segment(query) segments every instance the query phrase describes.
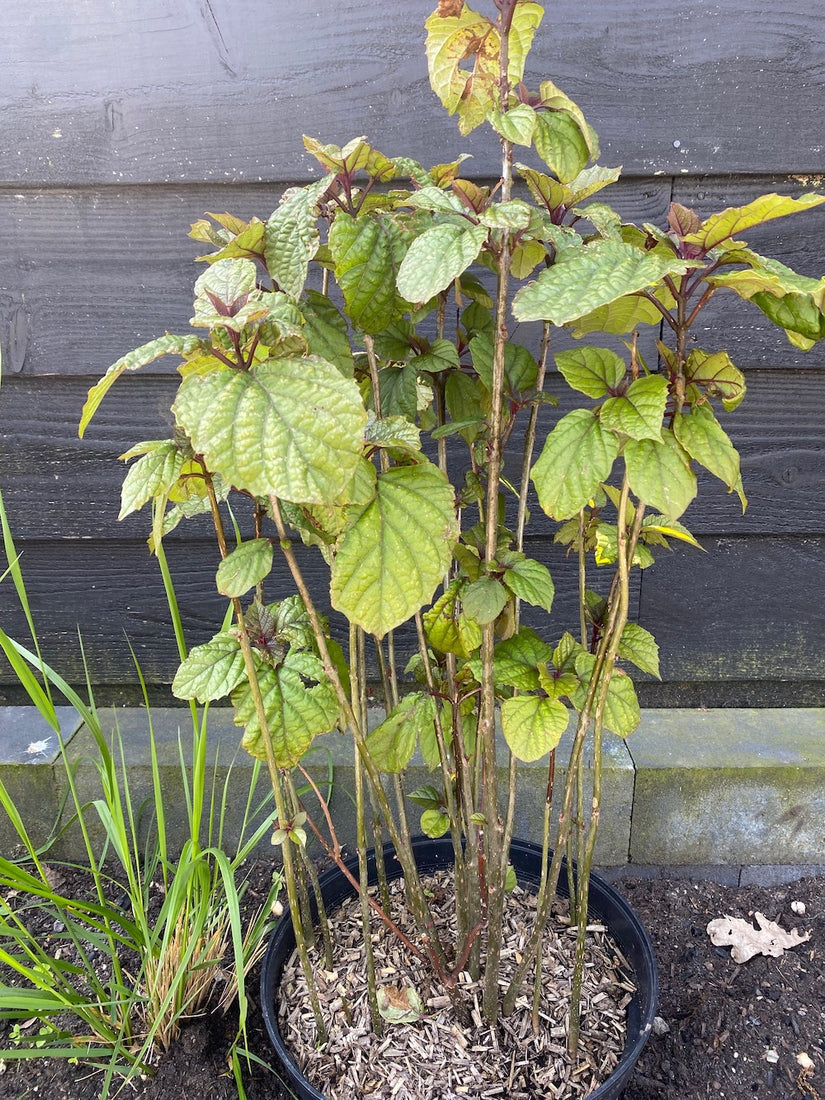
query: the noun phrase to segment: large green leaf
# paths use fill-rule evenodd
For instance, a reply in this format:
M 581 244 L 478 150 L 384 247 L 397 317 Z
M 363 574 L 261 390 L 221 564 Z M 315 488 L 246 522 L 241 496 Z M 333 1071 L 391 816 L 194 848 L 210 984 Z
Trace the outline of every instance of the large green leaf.
M 619 645 L 619 655 L 634 664 L 643 671 L 660 678 L 659 663 L 659 649 L 652 634 L 637 623 L 627 623 L 624 627 Z
M 660 440 L 663 419 L 668 395 L 668 379 L 662 375 L 651 375 L 641 377 L 633 381 L 624 395 L 606 399 L 603 405 L 600 417 L 602 426 L 637 440 L 646 439 Z
M 390 217 L 376 216 L 356 218 L 339 211 L 330 230 L 329 243 L 335 266 L 335 276 L 344 296 L 348 314 L 353 322 L 367 333 L 378 333 L 404 312 L 405 305 L 396 292 L 396 280 L 407 243 Z
M 376 727 L 367 737 L 367 747 L 374 762 L 381 772 L 399 773 L 405 769 L 414 752 L 419 736 L 426 736 L 435 719 L 435 701 L 429 694 L 414 692 L 403 697 L 387 718 Z
M 562 183 L 568 183 L 575 179 L 586 165 L 590 157 L 590 148 L 586 134 L 573 116 L 563 111 L 538 111 L 536 115 L 536 122 L 534 136 L 536 151 Z
M 687 262 L 672 256 L 645 252 L 629 244 L 613 240 L 598 240 L 579 248 L 570 248 L 559 254 L 555 264 L 541 273 L 535 281 L 529 283 L 518 292 L 513 302 L 513 312 L 519 321 L 548 320 L 557 325 L 568 324 L 621 297 L 657 284 L 664 276 L 683 273 L 688 267 Z
M 81 439 L 88 425 L 107 392 L 124 372 L 136 370 L 166 355 L 190 356 L 197 351 L 206 351 L 210 346 L 209 341 L 194 335 L 173 335 L 168 333 L 131 351 L 111 365 L 104 376 L 89 390 L 87 398 L 82 410 L 78 433 Z
M 695 405 L 687 412 L 682 412 L 674 418 L 673 430 L 678 441 L 689 455 L 726 485 L 729 491 L 738 493 L 744 511 L 747 503 L 742 486 L 739 455 L 733 444 L 708 405 Z
M 258 662 L 257 674 L 277 768 L 290 768 L 297 764 L 316 736 L 331 730 L 338 720 L 338 705 L 334 689 L 324 673 L 321 661 L 310 652 L 290 652 L 278 668 Z M 235 708 L 235 724 L 246 728 L 241 742 L 244 749 L 258 759 L 267 760 L 266 747 L 248 681 L 244 680 L 232 693 L 232 701 Z
M 531 352 L 521 345 L 509 341 L 504 345 L 505 371 L 505 379 L 509 390 L 514 396 L 523 393 L 535 386 L 538 373 L 538 366 Z M 470 349 L 475 370 L 488 392 L 492 392 L 494 345 L 493 336 L 489 331 L 474 335 L 470 342 Z
M 463 609 L 469 618 L 482 625 L 495 621 L 506 606 L 508 597 L 507 592 L 503 585 L 493 577 L 487 575 L 483 575 L 468 585 L 463 594 L 462 599 Z
M 356 383 L 343 377 L 336 367 L 317 356 L 298 359 L 280 359 L 262 364 L 248 372 L 225 369 L 202 376 L 191 376 L 182 383 L 174 407 L 176 418 L 191 440 L 197 453 L 204 455 L 208 466 L 233 486 L 257 496 L 275 495 L 299 503 L 333 503 L 352 478 L 361 455 L 366 413 Z
M 270 539 L 259 538 L 249 540 L 236 547 L 218 566 L 216 578 L 217 589 L 221 594 L 231 598 L 241 597 L 268 575 L 272 568 L 273 556 L 273 548 Z
M 129 469 L 123 483 L 121 493 L 121 507 L 118 519 L 122 519 L 141 508 L 158 494 L 167 493 L 177 481 L 184 463 L 184 456 L 174 441 L 168 440 L 141 444 L 140 449 L 146 452 Z M 132 448 L 124 457 L 130 457 L 137 452 Z
M 317 249 L 319 240 L 317 203 L 329 185 L 331 177 L 327 176 L 305 187 L 291 189 L 285 193 L 279 206 L 266 222 L 264 252 L 267 268 L 274 282 L 286 293 L 295 299 L 300 295 L 307 278 L 309 263 Z
M 429 599 L 448 568 L 457 531 L 452 487 L 439 469 L 427 461 L 417 465 L 392 468 L 378 476 L 375 498 L 365 506 L 353 508 L 348 528 L 341 538 L 332 568 L 331 595 L 333 606 L 369 633 L 381 636 L 409 618 Z
M 623 359 L 610 349 L 595 347 L 586 347 L 562 352 L 555 356 L 556 365 L 570 386 L 586 395 L 597 399 L 616 389 L 626 374 L 626 365 Z
M 696 477 L 690 466 L 690 458 L 669 429 L 663 429 L 661 441 L 648 439 L 628 441 L 625 447 L 624 455 L 630 487 L 639 499 L 656 508 L 669 518 L 676 519 L 684 512 L 697 493 Z
M 612 302 L 600 307 L 581 317 L 571 327 L 571 333 L 576 340 L 592 332 L 619 334 L 630 333 L 641 324 L 660 325 L 662 318 L 660 310 L 648 299 L 637 294 L 633 294 L 619 298 Z
M 814 193 L 804 194 L 797 199 L 773 193 L 763 196 L 741 207 L 728 208 L 705 219 L 699 230 L 684 237 L 685 242 L 697 245 L 706 250 L 716 247 L 737 234 L 773 219 L 809 209 L 825 202 L 825 196 Z
M 618 440 L 612 432 L 603 430 L 597 418 L 587 409 L 577 409 L 563 417 L 548 436 L 541 454 L 534 466 L 531 475 L 537 491 L 541 507 L 552 519 L 563 520 L 577 514 L 593 497 L 602 481 L 608 478 L 618 451 Z
M 539 685 L 539 669 L 553 659 L 553 650 L 530 628 L 522 626 L 515 635 L 496 645 L 494 653 L 494 681 L 497 687 L 508 686 L 524 691 L 535 691 Z M 482 680 L 481 660 L 472 659 L 466 664 L 478 682 Z
M 398 272 L 397 286 L 401 296 L 409 302 L 418 303 L 425 302 L 445 289 L 475 261 L 487 236 L 486 227 L 463 222 L 459 224 L 447 223 L 435 226 L 425 231 L 413 241 L 405 256 Z
M 202 703 L 223 698 L 231 693 L 244 677 L 244 661 L 238 638 L 233 632 L 227 631 L 214 636 L 209 642 L 192 649 L 175 674 L 172 685 L 172 694 L 180 699 L 195 699 Z
M 557 746 L 568 725 L 570 712 L 559 700 L 547 697 L 543 698 L 532 695 L 520 695 L 504 701 L 501 707 L 502 731 L 509 747 L 517 759 L 527 763 L 540 759 Z
M 325 295 L 313 289 L 305 291 L 300 303 L 300 309 L 304 319 L 303 335 L 307 342 L 310 352 L 332 363 L 347 377 L 352 377 L 354 372 L 354 364 L 347 323 L 335 304 Z

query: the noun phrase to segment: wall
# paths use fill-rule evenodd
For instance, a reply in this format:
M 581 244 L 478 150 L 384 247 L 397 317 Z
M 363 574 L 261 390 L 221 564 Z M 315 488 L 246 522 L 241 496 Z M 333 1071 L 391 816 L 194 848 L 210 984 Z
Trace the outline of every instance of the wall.
M 187 331 L 196 245 L 186 237 L 189 224 L 208 210 L 268 216 L 285 185 L 311 179 L 316 165 L 303 151 L 301 133 L 340 143 L 363 132 L 388 155 L 404 153 L 431 164 L 471 151 L 470 172 L 480 177 L 496 172 L 494 147 L 481 132 L 463 140 L 441 112 L 426 81 L 422 27 L 433 0 L 387 3 L 323 0 L 45 0 L 7 4 L 0 53 L 0 335 L 4 370 L 0 401 L 0 479 L 47 657 L 74 681 L 83 675 L 76 634 L 80 626 L 93 679 L 111 693 L 135 682 L 127 638 L 151 683 L 170 681 L 175 651 L 156 566 L 146 551 L 146 517 L 116 522 L 121 468 L 115 458 L 133 442 L 163 435 L 174 379 L 163 361 L 122 382 L 106 399 L 83 442 L 75 428 L 88 387 L 121 353 L 164 331 Z M 729 0 L 675 5 L 665 0 L 556 0 L 537 38 L 530 70 L 552 78 L 583 106 L 602 139 L 601 164 L 625 166 L 615 202 L 626 216 L 662 225 L 671 199 L 706 213 L 774 189 L 796 194 L 822 184 L 825 164 L 825 43 L 806 0 Z M 643 686 L 646 701 L 668 705 L 821 704 L 824 693 L 825 520 L 819 503 L 825 483 L 825 349 L 799 354 L 755 312 L 727 298 L 708 314 L 700 347 L 726 346 L 748 376 L 749 398 L 728 424 L 741 453 L 750 506 L 743 518 L 734 498 L 714 489 L 693 529 L 707 550 L 663 557 L 635 588 L 635 617 L 657 625 L 665 684 Z M 222 607 L 208 593 L 216 561 L 205 527 L 186 528 L 170 538 L 170 556 L 192 642 L 210 635 Z M 811 276 L 825 272 L 825 214 L 817 211 L 748 233 L 748 243 Z M 0 586 L 0 624 L 10 633 L 24 634 L 9 581 Z M 11 671 L 0 667 L 0 699 L 15 699 Z

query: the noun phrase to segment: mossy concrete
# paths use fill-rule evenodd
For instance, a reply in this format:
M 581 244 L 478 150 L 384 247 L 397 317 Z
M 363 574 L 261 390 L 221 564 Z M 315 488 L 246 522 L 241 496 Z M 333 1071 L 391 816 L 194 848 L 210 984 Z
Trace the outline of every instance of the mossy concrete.
M 63 769 L 60 765 L 60 739 L 35 707 L 1 707 L 0 712 L 0 779 L 18 812 L 33 844 L 39 846 L 46 842 L 56 823 L 60 810 L 62 786 L 57 778 Z M 9 856 L 19 848 L 21 840 L 4 808 L 0 807 L 0 855 Z M 64 744 L 70 741 L 82 722 L 72 707 L 58 707 L 56 711 Z
M 612 736 L 605 739 L 603 808 L 596 862 L 602 867 L 673 868 L 749 868 L 763 868 L 775 877 L 779 868 L 825 865 L 825 710 L 645 710 L 640 728 L 625 742 Z M 0 713 L 0 775 L 38 844 L 50 834 L 66 791 L 66 770 L 52 731 L 33 708 L 1 708 Z M 209 714 L 207 749 L 208 783 L 214 787 L 218 804 L 226 793 L 223 846 L 230 851 L 238 841 L 254 763 L 240 748 L 240 733 L 227 709 L 215 708 Z M 152 717 L 171 849 L 184 842 L 188 829 L 179 751 L 187 767 L 191 761 L 191 721 L 187 709 L 155 708 Z M 142 708 L 126 707 L 101 711 L 105 735 L 123 757 L 133 805 L 138 812 L 143 836 L 148 832 L 153 798 L 148 715 Z M 331 733 L 317 739 L 309 770 L 322 786 L 332 769 L 331 807 L 342 845 L 351 845 L 355 838 L 352 746 L 347 736 Z M 83 802 L 101 797 L 96 743 L 69 707 L 60 711 L 70 764 Z M 515 810 L 515 834 L 540 840 L 547 781 L 547 762 L 521 766 L 521 782 Z M 405 790 L 440 781 L 416 756 L 404 776 Z M 553 818 L 557 817 L 571 734 L 565 736 L 557 753 Z M 83 855 L 77 828 L 67 830 L 53 854 L 73 858 Z M 5 813 L 0 809 L 0 853 L 13 851 L 18 840 Z M 419 808 L 406 800 L 411 832 L 418 832 Z M 262 770 L 255 804 L 267 798 L 268 783 Z M 95 843 L 103 843 L 102 829 L 94 829 Z M 590 799 L 590 775 L 588 771 L 585 798 Z
M 641 726 L 627 742 L 636 771 L 630 853 L 633 864 L 820 865 L 825 859 L 825 710 L 731 710 L 657 710 L 644 712 Z

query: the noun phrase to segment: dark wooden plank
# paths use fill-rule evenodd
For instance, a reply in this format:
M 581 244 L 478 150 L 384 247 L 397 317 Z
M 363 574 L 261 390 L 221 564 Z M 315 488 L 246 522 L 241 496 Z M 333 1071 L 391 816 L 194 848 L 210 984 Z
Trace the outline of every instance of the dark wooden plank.
M 773 324 L 754 306 L 728 291 L 719 291 L 704 310 L 693 329 L 696 345 L 709 351 L 726 348 L 740 368 L 793 366 L 803 368 L 825 366 L 825 340 L 807 352 L 801 352 L 789 343 L 783 331 Z M 820 207 L 791 216 L 777 219 L 741 234 L 741 239 L 760 254 L 777 259 L 803 275 L 819 279 L 825 275 L 825 208 Z M 814 190 L 823 190 L 821 177 L 776 177 L 674 180 L 674 200 L 693 209 L 703 217 L 727 207 L 744 205 L 764 194 L 774 192 L 795 196 Z
M 126 467 L 117 457 L 139 440 L 168 437 L 171 421 L 169 410 L 177 380 L 148 374 L 124 376 L 104 400 L 83 441 L 77 438 L 77 423 L 90 380 L 80 377 L 49 378 L 18 376 L 7 379 L 0 388 L 0 486 L 18 538 L 44 540 L 78 538 L 104 540 L 145 537 L 150 522 L 147 510 L 118 523 L 120 488 Z M 737 498 L 709 475 L 701 475 L 700 504 L 689 509 L 684 521 L 696 535 L 792 533 L 825 534 L 825 514 L 812 504 L 825 494 L 825 371 L 749 371 L 747 398 L 737 411 L 720 417 L 742 455 L 742 470 L 750 506 L 743 516 Z M 561 399 L 559 410 L 545 410 L 541 423 L 543 433 L 549 431 L 557 417 L 572 408 L 574 397 L 556 375 L 547 387 Z M 209 519 L 184 522 L 171 537 L 175 540 L 209 537 Z M 556 526 L 544 517 L 533 498 L 531 531 L 551 539 Z M 507 474 L 516 478 L 521 464 L 521 443 L 516 438 L 507 449 Z M 463 445 L 451 439 L 450 451 L 456 472 L 463 460 Z
M 177 653 L 159 570 L 144 544 L 136 541 L 106 542 L 69 539 L 58 542 L 16 542 L 44 658 L 71 682 L 82 682 L 84 673 L 77 637 L 80 630 L 93 683 L 108 685 L 135 685 L 137 680 L 128 643 L 132 645 L 148 683 L 169 684 L 177 666 Z M 215 590 L 214 577 L 219 557 L 213 544 L 200 540 L 168 545 L 168 556 L 189 646 L 204 642 L 219 629 L 226 603 Z M 577 630 L 576 571 L 572 562 L 565 561 L 559 547 L 536 547 L 536 554 L 545 554 L 554 571 L 557 592 L 551 629 L 554 641 L 566 629 Z M 329 615 L 334 635 L 345 644 L 348 632 L 341 616 L 329 610 L 328 571 L 318 551 L 298 547 L 298 556 L 313 598 Z M 11 584 L 0 585 L 0 621 L 9 635 L 25 642 L 29 636 Z M 408 623 L 397 632 L 397 655 L 402 667 L 418 648 L 414 630 Z M 276 570 L 267 597 L 275 600 L 295 591 L 284 564 Z M 548 625 L 544 615 L 526 608 L 524 620 L 546 634 Z M 0 692 L 16 683 L 10 668 L 0 656 Z M 638 582 L 634 582 L 632 608 L 638 609 Z
M 825 613 L 821 597 L 825 584 L 825 538 L 818 536 L 730 538 L 705 541 L 706 554 L 695 552 L 661 557 L 656 566 L 642 575 L 640 622 L 654 632 L 661 649 L 663 679 L 669 682 L 730 682 L 825 681 L 825 652 L 821 643 L 825 632 Z
M 437 163 L 463 149 L 476 155 L 474 171 L 492 172 L 496 151 L 486 137 L 459 138 L 452 121 L 443 117 L 426 82 L 422 25 L 434 0 L 410 0 L 402 6 L 332 0 L 286 6 L 255 0 L 233 5 L 230 0 L 143 0 L 123 8 L 98 0 L 41 0 L 37 5 L 7 4 L 0 56 L 5 155 L 0 161 L 3 180 L 55 183 L 286 179 L 305 176 L 309 162 L 300 145 L 303 131 L 340 143 L 365 132 L 390 155 L 402 153 Z M 761 0 L 720 0 L 712 7 L 655 0 L 614 0 L 584 5 L 578 0 L 557 0 L 540 31 L 531 67 L 536 79 L 550 76 L 580 102 L 602 137 L 603 159 L 636 174 L 823 170 L 822 120 L 825 88 L 820 78 L 825 48 L 814 9 L 804 0 L 767 5 Z
M 192 286 L 202 267 L 192 262 L 205 249 L 187 237 L 191 223 L 208 211 L 229 211 L 243 218 L 268 217 L 280 199 L 282 187 L 212 187 L 83 189 L 9 192 L 0 189 L 0 333 L 5 373 L 98 375 L 125 352 L 165 332 L 187 332 L 192 311 Z M 624 181 L 612 189 L 615 206 L 625 218 L 663 223 L 671 191 L 666 180 Z M 167 360 L 148 366 L 144 371 L 171 371 Z

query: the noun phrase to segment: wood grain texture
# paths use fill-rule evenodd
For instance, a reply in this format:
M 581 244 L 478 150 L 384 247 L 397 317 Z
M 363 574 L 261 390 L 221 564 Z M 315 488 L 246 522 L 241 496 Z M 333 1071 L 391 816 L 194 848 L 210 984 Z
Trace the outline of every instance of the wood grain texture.
M 123 377 L 104 400 L 83 441 L 77 438 L 77 423 L 90 380 L 81 377 L 45 378 L 11 377 L 0 387 L 0 485 L 16 536 L 23 539 L 54 540 L 78 538 L 104 541 L 146 537 L 150 521 L 147 509 L 118 523 L 120 488 L 126 468 L 117 457 L 139 440 L 169 438 L 171 422 L 170 407 L 177 379 L 149 374 Z M 749 371 L 747 400 L 732 414 L 721 414 L 721 422 L 742 454 L 742 471 L 750 506 L 743 515 L 737 498 L 709 474 L 700 474 L 700 504 L 690 507 L 684 521 L 697 536 L 728 534 L 825 533 L 825 516 L 818 503 L 825 494 L 825 371 Z M 558 409 L 545 409 L 540 423 L 542 432 L 548 432 L 557 418 L 573 406 L 574 396 L 556 374 L 547 387 L 561 402 Z M 182 523 L 170 537 L 174 541 L 209 537 L 211 523 L 206 517 Z M 555 529 L 531 496 L 531 529 L 537 538 L 552 539 Z M 507 473 L 516 478 L 521 465 L 521 438 L 515 438 L 506 450 Z M 449 451 L 457 465 L 463 461 L 463 447 L 452 440 Z
M 825 538 L 792 536 L 706 540 L 705 552 L 661 557 L 654 568 L 643 573 L 639 622 L 654 631 L 661 650 L 663 679 L 669 682 L 692 681 L 825 681 L 825 614 L 821 597 L 825 584 Z
M 71 539 L 56 543 L 17 540 L 17 546 L 44 658 L 71 682 L 83 682 L 83 666 L 77 638 L 81 632 L 93 683 L 113 685 L 137 683 L 129 645 L 135 650 L 147 683 L 169 684 L 177 666 L 177 653 L 159 570 L 144 543 L 133 541 L 97 542 Z M 166 547 L 188 644 L 193 646 L 209 639 L 220 627 L 226 603 L 215 590 L 215 572 L 220 556 L 210 542 L 192 540 Z M 562 553 L 557 546 L 542 551 L 557 573 L 556 594 L 551 630 L 556 637 L 566 629 L 577 630 L 576 575 L 569 563 L 562 569 Z M 329 617 L 333 634 L 345 645 L 348 631 L 342 617 L 329 609 L 329 574 L 318 551 L 298 546 L 298 557 L 313 598 Z M 12 586 L 0 585 L 0 621 L 8 634 L 22 641 L 28 637 L 25 619 L 17 606 Z M 396 632 L 397 659 L 402 667 L 418 648 L 414 628 L 407 623 Z M 285 565 L 277 562 L 266 598 L 281 599 L 295 591 Z M 524 621 L 545 633 L 549 629 L 545 614 L 527 608 Z M 14 686 L 14 676 L 0 655 L 0 688 Z M 639 579 L 633 581 L 632 609 L 639 611 Z
M 192 287 L 203 266 L 192 261 L 207 249 L 187 237 L 190 225 L 207 211 L 228 212 L 247 219 L 255 215 L 266 219 L 280 201 L 281 186 L 180 187 L 0 191 L 0 336 L 6 373 L 100 375 L 125 352 L 166 332 L 188 332 L 192 308 Z M 616 208 L 628 219 L 664 223 L 671 190 L 667 180 L 620 181 L 611 191 Z M 171 372 L 172 360 L 161 360 L 144 368 L 144 372 Z
M 428 86 L 423 51 L 423 24 L 434 0 L 380 5 L 364 0 L 288 4 L 286 0 L 139 0 L 123 7 L 104 0 L 40 0 L 37 5 L 7 4 L 0 58 L 5 148 L 0 171 L 5 182 L 90 183 L 304 179 L 311 165 L 300 143 L 304 132 L 340 143 L 363 132 L 390 155 L 403 153 L 436 163 L 463 149 L 476 155 L 475 171 L 490 173 L 496 155 L 488 140 L 459 139 L 452 121 L 443 117 Z M 816 11 L 803 0 L 720 0 L 716 3 L 612 0 L 584 5 L 577 0 L 554 2 L 537 38 L 528 78 L 552 78 L 580 103 L 602 137 L 603 163 L 622 163 L 632 174 L 822 171 L 825 166 L 822 125 L 825 89 L 821 78 L 825 49 Z

